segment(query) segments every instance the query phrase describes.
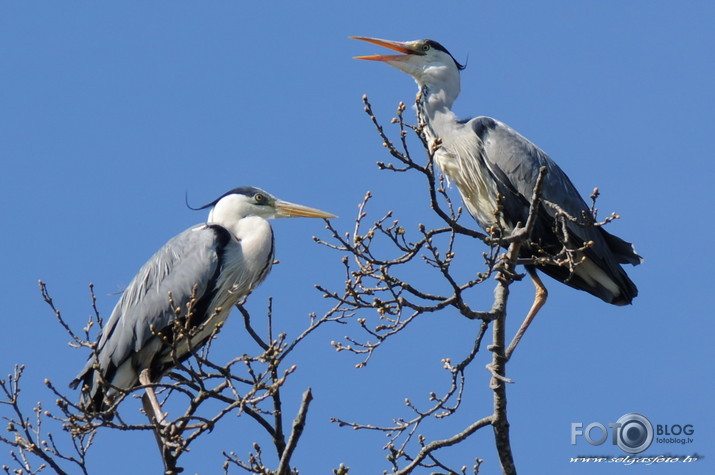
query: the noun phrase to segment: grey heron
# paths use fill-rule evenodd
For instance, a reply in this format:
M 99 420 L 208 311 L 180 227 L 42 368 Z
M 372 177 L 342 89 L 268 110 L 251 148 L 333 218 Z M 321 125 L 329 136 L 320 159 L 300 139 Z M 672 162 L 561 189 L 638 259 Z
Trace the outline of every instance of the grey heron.
M 224 194 L 212 202 L 197 209 L 211 208 L 206 222 L 192 227 L 174 237 L 149 259 L 127 287 L 102 330 L 93 353 L 82 370 L 70 384 L 73 389 L 82 384 L 81 406 L 95 412 L 106 410 L 122 391 L 130 390 L 138 385 L 149 385 L 155 383 L 178 362 L 188 358 L 194 350 L 205 344 L 217 327 L 225 321 L 235 303 L 253 291 L 265 278 L 272 266 L 274 255 L 274 235 L 268 219 L 286 217 L 334 218 L 334 214 L 280 200 L 265 191 L 252 187 L 239 187 Z M 184 318 L 182 325 L 193 332 L 187 332 L 190 337 L 174 341 L 173 324 L 177 318 Z M 162 423 L 164 417 L 154 394 L 148 387 L 147 392 L 156 420 Z M 177 315 L 176 308 L 182 309 L 182 315 Z
M 553 203 L 573 217 L 580 218 L 589 208 L 567 176 L 547 154 L 506 124 L 489 117 L 480 117 L 462 120 L 450 110 L 460 91 L 460 71 L 465 68 L 439 43 L 429 39 L 401 42 L 365 37 L 351 37 L 395 50 L 402 54 L 359 56 L 355 58 L 384 62 L 412 76 L 417 83 L 422 96 L 421 106 L 426 124 L 425 132 L 430 143 L 441 138 L 441 146 L 435 151 L 434 160 L 447 178 L 456 185 L 466 208 L 480 226 L 486 229 L 497 224 L 510 233 L 518 223 L 526 224 L 533 191 L 541 166 L 547 169 L 535 226 L 532 235 L 533 246 L 522 246 L 521 257 L 528 258 L 536 254 L 538 248 L 555 254 L 563 245 L 554 227 L 556 210 L 545 203 Z M 602 227 L 582 226 L 568 222 L 568 245 L 572 249 L 585 248 L 575 253 L 575 261 L 579 262 L 572 271 L 565 266 L 551 265 L 525 265 L 536 288 L 534 303 L 505 354 L 509 358 L 519 340 L 547 298 L 547 290 L 536 272 L 536 268 L 557 280 L 577 289 L 583 290 L 613 305 L 629 305 L 637 295 L 637 289 L 620 264 L 638 265 L 642 260 L 631 244 L 605 231 Z M 498 196 L 502 196 L 500 222 L 494 222 Z

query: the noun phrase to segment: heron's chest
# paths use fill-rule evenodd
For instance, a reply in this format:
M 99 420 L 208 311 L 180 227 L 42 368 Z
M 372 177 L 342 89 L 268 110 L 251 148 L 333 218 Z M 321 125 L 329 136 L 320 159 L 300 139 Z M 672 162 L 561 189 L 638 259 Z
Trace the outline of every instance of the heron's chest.
M 213 332 L 216 326 L 226 321 L 234 306 L 239 300 L 252 292 L 265 278 L 272 266 L 273 258 L 273 235 L 269 225 L 262 233 L 252 233 L 240 240 L 232 238 L 223 251 L 220 264 L 220 275 L 216 284 L 217 289 L 212 300 L 208 305 L 209 313 L 205 322 L 192 337 L 192 344 L 196 347 L 201 346 Z
M 429 129 L 427 136 L 431 145 L 437 137 L 441 139 L 441 146 L 435 151 L 434 158 L 435 162 L 448 180 L 456 185 L 462 197 L 465 206 L 471 215 L 479 222 L 482 227 L 486 227 L 495 223 L 494 212 L 497 208 L 497 191 L 486 165 L 483 153 L 483 145 L 476 134 L 464 132 L 460 128 L 444 130 L 438 127 Z
M 253 291 L 264 279 L 272 266 L 274 251 L 274 243 L 273 234 L 269 225 L 259 233 L 255 232 L 247 236 L 240 237 L 231 241 L 224 251 L 221 261 L 221 274 L 218 285 L 225 300 L 237 300 Z

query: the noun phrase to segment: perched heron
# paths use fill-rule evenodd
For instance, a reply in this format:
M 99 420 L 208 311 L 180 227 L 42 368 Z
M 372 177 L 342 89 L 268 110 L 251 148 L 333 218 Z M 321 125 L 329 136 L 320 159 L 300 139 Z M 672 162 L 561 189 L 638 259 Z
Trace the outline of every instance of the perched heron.
M 422 96 L 421 106 L 426 124 L 425 132 L 430 143 L 441 138 L 441 144 L 433 158 L 447 178 L 456 184 L 466 208 L 483 229 L 498 225 L 510 233 L 518 223 L 526 224 L 533 191 L 541 167 L 547 167 L 532 237 L 533 246 L 522 246 L 521 257 L 527 258 L 536 255 L 538 248 L 556 254 L 563 246 L 555 226 L 556 209 L 548 204 L 553 203 L 573 217 L 582 219 L 584 212 L 589 213 L 589 208 L 567 176 L 549 156 L 528 140 L 507 125 L 490 117 L 478 117 L 466 120 L 460 119 L 450 110 L 460 91 L 460 71 L 465 68 L 439 43 L 429 39 L 401 42 L 365 37 L 351 37 L 389 48 L 403 54 L 362 56 L 355 58 L 384 62 L 412 76 L 417 83 Z M 579 262 L 572 271 L 567 267 L 555 265 L 525 265 L 536 288 L 535 300 L 523 323 L 506 352 L 506 358 L 510 356 L 524 332 L 546 300 L 547 290 L 536 272 L 536 268 L 557 280 L 577 289 L 583 290 L 613 305 L 629 305 L 639 292 L 620 264 L 639 264 L 642 260 L 631 244 L 605 231 L 602 227 L 584 226 L 568 222 L 568 246 L 572 249 L 586 248 L 575 253 L 575 262 Z M 494 211 L 503 207 L 497 223 Z
M 81 406 L 99 412 L 110 406 L 122 390 L 129 390 L 137 386 L 155 383 L 178 362 L 188 358 L 193 351 L 206 343 L 217 327 L 225 321 L 235 303 L 252 292 L 264 279 L 272 267 L 274 255 L 274 235 L 268 219 L 286 217 L 334 218 L 332 214 L 312 208 L 283 201 L 262 190 L 252 187 L 240 187 L 226 193 L 214 201 L 197 209 L 211 208 L 207 222 L 190 228 L 171 239 L 142 267 L 124 292 L 102 330 L 95 350 L 82 370 L 70 384 L 73 389 L 82 384 Z M 156 421 L 162 422 L 164 418 L 154 392 L 146 388 Z M 189 338 L 175 338 L 173 325 L 178 317 Z

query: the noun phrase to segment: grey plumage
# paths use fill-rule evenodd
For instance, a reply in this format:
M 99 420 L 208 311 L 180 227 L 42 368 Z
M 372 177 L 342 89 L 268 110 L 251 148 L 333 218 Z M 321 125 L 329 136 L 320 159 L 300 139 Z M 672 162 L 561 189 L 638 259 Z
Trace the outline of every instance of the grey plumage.
M 590 217 L 590 210 L 568 177 L 550 157 L 528 140 L 506 125 L 490 117 L 478 117 L 467 122 L 481 142 L 479 157 L 484 161 L 483 172 L 489 174 L 487 181 L 493 182 L 498 193 L 505 197 L 503 201 L 505 225 L 511 231 L 518 221 L 524 224 L 527 220 L 531 197 L 541 167 L 546 167 L 547 173 L 543 185 L 541 199 L 557 205 L 567 213 L 585 223 L 584 213 Z M 572 287 L 586 291 L 612 304 L 621 305 L 630 303 L 637 294 L 637 288 L 620 265 L 626 263 L 635 265 L 641 262 L 632 245 L 609 233 L 601 227 L 583 226 L 567 221 L 569 244 L 572 248 L 582 247 L 585 242 L 593 242 L 592 246 L 585 249 L 582 254 L 612 279 L 619 290 L 618 294 L 604 286 L 598 280 L 588 281 L 580 272 L 577 266 L 573 275 L 567 267 L 548 265 L 537 268 L 554 278 Z M 550 253 L 557 254 L 563 245 L 554 229 L 556 209 L 543 202 L 539 207 L 533 235 L 538 247 Z M 535 247 L 522 249 L 522 257 L 531 257 L 536 251 Z M 477 218 L 483 228 L 489 226 L 494 222 L 485 222 Z
M 118 390 L 128 390 L 136 386 L 141 372 L 148 369 L 152 381 L 157 381 L 178 362 L 191 356 L 191 349 L 197 349 L 204 345 L 216 327 L 226 320 L 234 304 L 255 289 L 265 278 L 271 268 L 274 256 L 273 230 L 266 219 L 278 217 L 298 216 L 330 218 L 332 214 L 282 201 L 257 188 L 244 187 L 232 190 L 203 208 L 212 207 L 208 223 L 194 226 L 171 239 L 141 268 L 124 292 L 99 336 L 95 352 L 71 384 L 74 389 L 81 384 L 83 389 L 80 404 L 97 411 L 104 410 L 118 396 Z M 171 346 L 165 342 L 174 340 L 173 326 L 177 317 L 176 308 L 180 308 L 183 326 L 196 330 L 189 346 L 185 338 Z M 99 375 L 109 386 L 100 383 Z
M 357 58 L 384 62 L 411 75 L 418 84 L 422 97 L 418 103 L 426 126 L 424 130 L 431 145 L 441 141 L 434 154 L 435 161 L 447 178 L 456 184 L 466 208 L 485 230 L 497 224 L 510 233 L 519 222 L 526 223 L 533 193 L 541 167 L 546 167 L 541 198 L 537 211 L 536 222 L 531 235 L 533 245 L 520 247 L 520 256 L 526 258 L 540 255 L 541 250 L 556 256 L 565 245 L 575 264 L 566 266 L 554 262 L 529 264 L 525 266 L 535 286 L 536 293 L 531 309 L 504 354 L 507 361 L 534 317 L 545 303 L 548 293 L 536 271 L 537 268 L 553 278 L 574 288 L 583 290 L 613 305 L 630 304 L 639 291 L 620 265 L 625 263 L 636 265 L 642 261 L 631 244 L 597 227 L 567 223 L 568 237 L 563 243 L 553 207 L 548 204 L 554 204 L 577 220 L 588 216 L 589 209 L 567 176 L 543 151 L 505 124 L 488 117 L 479 117 L 469 120 L 459 120 L 450 108 L 460 93 L 460 71 L 464 69 L 442 45 L 432 40 L 401 42 L 364 37 L 352 37 L 398 51 L 401 55 L 383 55 L 361 56 Z M 502 208 L 497 218 L 495 210 Z
M 383 55 L 361 56 L 357 58 L 384 62 L 411 75 L 417 83 L 422 94 L 421 111 L 426 123 L 425 131 L 431 143 L 440 138 L 442 146 L 435 152 L 435 161 L 448 179 L 455 183 L 469 212 L 484 229 L 497 223 L 510 232 L 518 222 L 526 223 L 533 190 L 541 167 L 546 167 L 547 173 L 543 184 L 542 199 L 556 205 L 575 218 L 583 219 L 582 211 L 589 212 L 589 208 L 564 172 L 539 148 L 505 124 L 488 117 L 461 120 L 450 110 L 460 91 L 460 71 L 464 69 L 442 45 L 432 40 L 401 42 L 363 37 L 352 37 L 398 51 L 401 55 Z M 586 291 L 612 304 L 621 305 L 631 303 L 638 290 L 620 265 L 627 262 L 635 265 L 641 262 L 632 245 L 598 227 L 568 223 L 569 248 L 576 249 L 593 240 L 593 246 L 575 254 L 577 259 L 586 258 L 572 273 L 568 268 L 554 265 L 539 265 L 538 269 L 572 287 Z M 563 247 L 555 231 L 555 210 L 546 203 L 539 205 L 536 224 L 532 236 L 537 246 L 522 248 L 522 257 L 531 257 L 541 249 L 555 253 Z M 494 212 L 500 204 L 503 208 L 501 222 L 496 223 Z M 532 266 L 526 266 L 533 278 L 537 279 Z M 536 279 L 534 284 L 541 288 L 545 301 L 545 290 Z M 497 204 L 498 194 L 505 198 Z

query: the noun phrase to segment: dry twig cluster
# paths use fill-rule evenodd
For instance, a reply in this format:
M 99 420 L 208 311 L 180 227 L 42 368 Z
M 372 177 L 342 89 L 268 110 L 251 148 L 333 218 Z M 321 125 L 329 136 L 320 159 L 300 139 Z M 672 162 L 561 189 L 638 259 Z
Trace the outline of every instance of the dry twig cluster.
M 287 356 L 309 335 L 324 323 L 339 319 L 329 315 L 318 318 L 311 314 L 309 326 L 298 336 L 289 340 L 285 333 L 273 335 L 271 303 L 269 299 L 266 336 L 254 327 L 249 312 L 241 302 L 237 306 L 247 332 L 261 351 L 256 355 L 241 355 L 224 364 L 217 364 L 210 359 L 210 343 L 199 349 L 191 349 L 192 357 L 184 361 L 175 361 L 176 367 L 160 382 L 127 390 L 114 387 L 119 395 L 108 408 L 99 412 L 76 403 L 77 395 L 59 390 L 49 379 L 44 382 L 56 398 L 57 413 L 44 410 L 40 402 L 33 409 L 34 419 L 27 417 L 20 401 L 20 383 L 23 367 L 18 365 L 8 379 L 0 381 L 3 397 L 1 403 L 11 408 L 11 415 L 4 417 L 8 423 L 6 431 L 11 436 L 0 436 L 0 441 L 12 447 L 11 454 L 15 467 L 2 466 L 7 473 L 35 474 L 50 466 L 57 473 L 89 473 L 87 454 L 100 430 L 154 433 L 167 474 L 181 473 L 179 459 L 190 450 L 191 445 L 196 439 L 209 432 L 228 414 L 249 417 L 270 436 L 278 465 L 270 470 L 260 446 L 254 443 L 246 458 L 234 452 L 224 452 L 224 472 L 234 467 L 253 473 L 286 475 L 294 472 L 289 464 L 303 430 L 312 396 L 310 388 L 304 392 L 299 410 L 291 427 L 287 431 L 282 408 L 281 389 L 296 366 L 282 369 Z M 90 285 L 93 314 L 80 335 L 73 331 L 52 300 L 44 283 L 40 282 L 42 296 L 72 340 L 70 345 L 76 348 L 89 348 L 93 358 L 97 359 L 95 337 L 103 322 L 95 304 L 96 298 Z M 148 406 L 143 407 L 149 421 L 139 424 L 123 400 L 140 397 L 147 386 L 153 387 L 159 396 L 163 407 L 179 414 L 156 422 Z M 43 428 L 48 423 L 58 424 L 71 441 L 71 449 L 63 449 L 55 441 L 55 436 Z M 177 317 L 172 345 L 178 346 L 189 330 L 182 324 L 186 319 Z M 190 316 L 189 309 L 176 309 L 177 315 L 184 311 Z

